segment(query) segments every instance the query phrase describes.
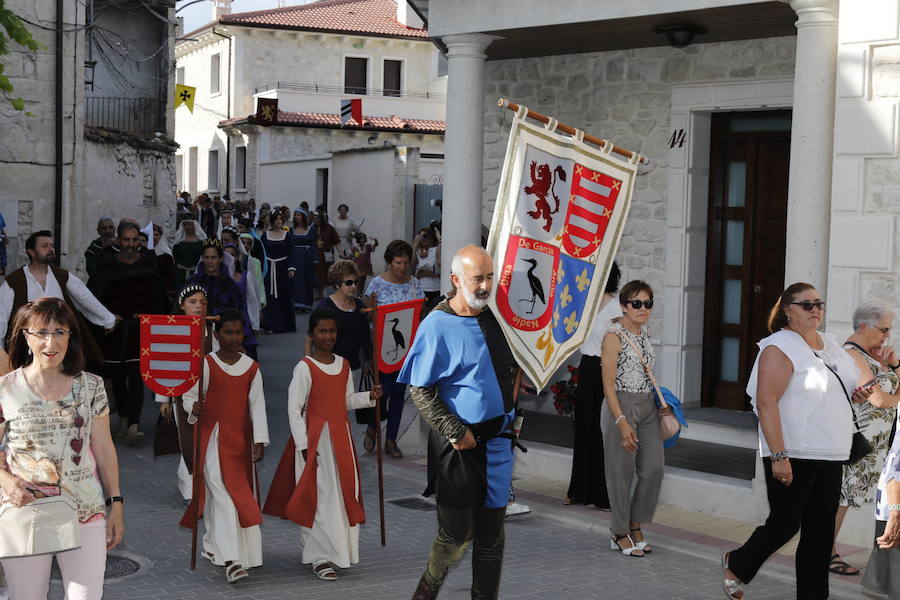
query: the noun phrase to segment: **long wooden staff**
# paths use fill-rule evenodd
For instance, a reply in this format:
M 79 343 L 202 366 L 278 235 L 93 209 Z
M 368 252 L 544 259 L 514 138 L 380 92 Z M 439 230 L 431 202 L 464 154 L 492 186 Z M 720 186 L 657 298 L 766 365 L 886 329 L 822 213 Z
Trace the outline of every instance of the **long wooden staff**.
M 197 540 L 199 523 L 199 487 L 200 479 L 203 475 L 203 468 L 200 464 L 200 447 L 199 436 L 201 415 L 193 426 L 193 461 L 192 484 L 192 495 L 193 517 L 191 547 L 191 558 L 190 569 L 195 571 L 196 563 Z M 201 337 L 200 370 L 198 384 L 198 402 L 202 406 L 204 399 L 204 377 L 206 354 L 207 322 L 201 321 Z
M 386 545 L 383 469 L 382 431 L 381 426 L 381 398 L 376 398 L 375 410 L 376 450 L 378 477 L 379 499 L 380 529 L 380 539 L 382 547 Z M 380 340 L 376 337 L 378 313 L 376 307 L 375 312 L 376 327 L 372 327 L 373 355 L 372 367 L 373 369 L 373 385 L 376 386 L 380 385 L 380 375 L 378 367 L 378 361 L 381 354 Z

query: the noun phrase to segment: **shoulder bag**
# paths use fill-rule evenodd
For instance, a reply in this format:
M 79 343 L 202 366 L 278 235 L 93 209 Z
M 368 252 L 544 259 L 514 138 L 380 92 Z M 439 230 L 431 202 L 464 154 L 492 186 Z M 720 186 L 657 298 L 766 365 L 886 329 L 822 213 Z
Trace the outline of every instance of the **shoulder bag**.
M 665 441 L 679 434 L 682 426 L 667 403 L 661 390 L 651 370 L 644 360 L 642 352 L 626 333 L 624 336 L 618 336 L 623 339 L 630 345 L 641 362 L 646 375 L 655 389 L 660 407 L 658 413 L 662 438 Z
M 850 454 L 844 464 L 854 464 L 858 462 L 872 451 L 872 447 L 866 437 L 862 434 L 858 424 L 856 415 L 851 398 L 846 389 L 841 378 L 835 369 L 825 361 L 823 357 L 814 353 L 823 363 L 829 371 L 833 373 L 838 380 L 841 388 L 850 406 L 853 419 L 854 426 L 856 430 L 852 438 Z
M 40 498 L 20 507 L 6 503 L 0 504 L 0 558 L 12 558 L 56 553 L 80 547 L 80 526 L 76 506 L 73 500 L 62 494 L 60 481 L 59 495 Z M 63 473 L 65 450 L 70 444 L 66 445 L 57 463 L 61 479 Z M 79 409 L 81 405 L 77 405 L 73 420 L 79 416 Z

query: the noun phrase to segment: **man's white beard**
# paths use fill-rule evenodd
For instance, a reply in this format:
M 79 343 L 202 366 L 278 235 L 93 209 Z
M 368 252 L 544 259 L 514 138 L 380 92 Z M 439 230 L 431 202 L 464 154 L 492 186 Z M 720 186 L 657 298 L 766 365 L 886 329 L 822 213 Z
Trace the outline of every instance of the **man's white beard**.
M 486 307 L 488 303 L 489 296 L 482 299 L 478 298 L 474 293 L 470 292 L 467 288 L 460 286 L 460 289 L 466 302 L 472 310 L 480 310 Z

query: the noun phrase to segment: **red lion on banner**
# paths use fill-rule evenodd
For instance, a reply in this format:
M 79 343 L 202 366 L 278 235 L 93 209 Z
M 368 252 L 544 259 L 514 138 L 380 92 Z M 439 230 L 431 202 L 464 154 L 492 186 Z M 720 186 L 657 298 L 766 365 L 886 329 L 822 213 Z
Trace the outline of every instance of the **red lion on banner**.
M 552 174 L 547 163 L 538 166 L 534 160 L 530 164 L 530 176 L 532 184 L 523 188 L 526 194 L 538 196 L 535 205 L 535 210 L 526 212 L 531 218 L 538 219 L 543 218 L 545 222 L 543 229 L 548 232 L 551 230 L 553 220 L 551 215 L 556 214 L 560 206 L 560 198 L 555 194 L 554 186 L 556 179 L 566 182 L 566 174 L 564 169 L 557 165 Z M 555 201 L 555 208 L 551 210 L 547 197 L 550 193 Z

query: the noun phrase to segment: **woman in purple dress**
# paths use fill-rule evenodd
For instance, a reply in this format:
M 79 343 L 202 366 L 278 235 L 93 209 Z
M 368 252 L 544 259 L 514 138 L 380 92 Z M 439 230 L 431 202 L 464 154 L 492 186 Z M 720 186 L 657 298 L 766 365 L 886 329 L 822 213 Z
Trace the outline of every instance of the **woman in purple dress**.
M 241 310 L 242 301 L 240 292 L 234 280 L 229 276 L 228 269 L 224 267 L 224 252 L 220 241 L 216 239 L 209 239 L 204 242 L 204 247 L 201 257 L 201 263 L 197 268 L 197 272 L 185 283 L 202 285 L 207 290 L 208 308 L 208 314 L 216 315 L 227 309 Z
M 292 281 L 294 307 L 303 312 L 311 310 L 313 301 L 313 294 L 316 284 L 315 260 L 317 251 L 317 238 L 315 228 L 310 226 L 308 219 L 308 213 L 302 209 L 294 210 L 291 230 L 293 241 L 292 251 L 294 264 L 298 271 Z
M 244 337 L 243 344 L 246 354 L 257 361 L 257 341 L 256 334 L 259 329 L 258 317 L 255 321 L 253 315 L 259 315 L 257 294 L 255 285 L 248 285 L 248 272 L 243 267 L 240 252 L 235 244 L 227 244 L 224 251 L 235 258 L 233 279 L 237 285 L 241 295 L 241 311 L 244 319 Z M 253 305 L 257 307 L 255 311 L 251 309 Z
M 291 249 L 293 245 L 292 233 L 283 229 L 284 221 L 281 212 L 273 212 L 271 220 L 271 227 L 261 237 L 270 271 L 264 280 L 267 299 L 266 305 L 262 312 L 262 328 L 275 333 L 296 331 L 293 306 L 293 291 L 291 279 L 295 276 L 296 268 L 293 262 Z

